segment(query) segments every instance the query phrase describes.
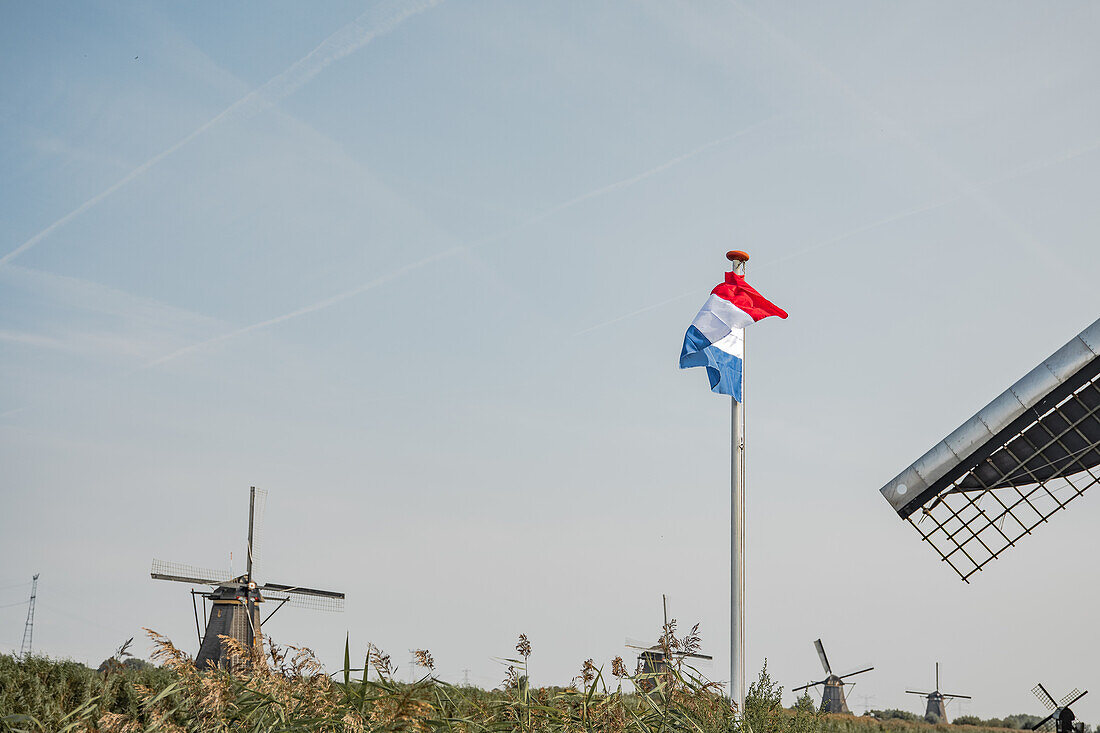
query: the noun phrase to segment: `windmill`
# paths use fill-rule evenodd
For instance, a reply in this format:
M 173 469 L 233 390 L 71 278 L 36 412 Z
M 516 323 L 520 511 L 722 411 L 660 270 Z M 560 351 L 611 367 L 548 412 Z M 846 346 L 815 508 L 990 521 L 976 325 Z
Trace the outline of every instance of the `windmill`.
M 929 547 L 965 581 L 1049 521 L 1100 480 L 1096 467 L 1100 465 L 1100 318 L 957 428 L 879 490 L 901 519 L 910 523 Z
M 1077 689 L 1073 690 L 1056 703 L 1054 699 L 1042 684 L 1038 683 L 1032 691 L 1044 706 L 1051 711 L 1047 717 L 1032 726 L 1032 730 L 1042 729 L 1048 731 L 1053 727 L 1056 733 L 1083 733 L 1085 724 L 1076 722 L 1075 716 L 1069 705 L 1084 697 L 1088 691 L 1081 692 Z
M 846 702 L 843 688 L 845 684 L 855 684 L 843 682 L 845 678 L 851 677 L 875 669 L 870 667 L 843 675 L 834 674 L 829 663 L 822 643 L 820 639 L 814 642 L 815 647 L 826 674 L 825 679 L 795 688 L 790 691 L 794 692 L 810 688 L 819 685 L 823 685 L 823 694 L 821 709 L 827 713 L 838 713 L 851 714 Z
M 681 645 L 672 645 L 666 637 L 671 637 L 676 623 L 675 618 L 670 621 L 668 613 L 668 596 L 662 593 L 663 615 L 664 623 L 662 627 L 662 634 L 656 645 L 645 646 L 628 637 L 625 644 L 628 648 L 638 651 L 637 672 L 641 677 L 637 682 L 647 693 L 656 686 L 655 679 L 668 668 L 670 662 L 674 665 L 687 658 L 711 661 L 714 657 L 697 652 L 697 639 L 692 632 L 682 641 L 687 642 Z
M 935 666 L 936 673 L 934 678 L 936 679 L 934 691 L 930 693 L 907 690 L 906 694 L 914 694 L 923 696 L 927 699 L 927 704 L 925 718 L 933 717 L 944 724 L 949 722 L 946 711 L 946 701 L 950 699 L 960 698 L 961 699 L 972 699 L 971 696 L 955 694 L 941 693 L 939 689 L 939 663 L 937 662 Z
M 246 647 L 261 648 L 262 642 L 261 626 L 285 604 L 318 610 L 343 611 L 344 593 L 276 583 L 257 583 L 255 579 L 259 566 L 263 509 L 266 502 L 266 492 L 252 487 L 250 491 L 249 516 L 246 555 L 246 573 L 234 577 L 231 572 L 200 569 L 188 565 L 152 560 L 151 578 L 212 587 L 211 591 L 191 591 L 199 644 L 195 663 L 201 670 L 213 666 L 228 668 L 232 663 L 220 637 L 225 636 L 235 639 Z M 205 612 L 206 601 L 210 601 L 211 605 L 204 633 L 200 631 L 196 596 L 202 597 Z M 267 601 L 278 602 L 277 606 L 261 621 L 259 604 Z

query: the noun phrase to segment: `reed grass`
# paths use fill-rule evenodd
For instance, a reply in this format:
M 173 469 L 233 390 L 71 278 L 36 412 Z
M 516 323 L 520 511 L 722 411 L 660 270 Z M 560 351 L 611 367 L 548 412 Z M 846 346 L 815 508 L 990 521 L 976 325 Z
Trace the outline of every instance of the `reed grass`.
M 282 647 L 269 641 L 263 653 L 245 648 L 232 639 L 222 638 L 233 660 L 233 671 L 196 669 L 190 656 L 159 634 L 150 631 L 159 668 L 135 670 L 109 664 L 100 673 L 73 662 L 0 656 L 0 731 L 135 733 L 313 732 L 354 733 L 407 730 L 411 733 L 605 733 L 937 733 L 949 727 L 821 714 L 808 705 L 791 711 L 781 707 L 781 689 L 769 676 L 766 665 L 750 689 L 744 711 L 735 710 L 717 687 L 681 661 L 655 674 L 629 673 L 621 658 L 613 659 L 609 675 L 589 658 L 569 686 L 536 688 L 529 684 L 530 660 L 534 653 L 530 640 L 521 635 L 503 683 L 493 691 L 452 685 L 434 676 L 435 660 L 427 649 L 414 653 L 425 676 L 411 684 L 396 680 L 390 657 L 371 644 L 361 665 L 353 666 L 349 644 L 345 644 L 344 665 L 333 675 L 326 674 L 313 652 L 305 647 Z M 697 643 L 697 629 L 677 640 L 674 627 L 665 629 L 660 643 L 670 649 L 690 648 Z M 957 727 L 951 733 L 992 733 L 971 727 Z

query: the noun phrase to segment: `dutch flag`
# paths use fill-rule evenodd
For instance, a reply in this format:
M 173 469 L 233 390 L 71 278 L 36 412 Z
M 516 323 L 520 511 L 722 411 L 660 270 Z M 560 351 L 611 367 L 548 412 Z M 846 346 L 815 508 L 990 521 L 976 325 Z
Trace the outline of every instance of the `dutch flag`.
M 727 271 L 724 282 L 714 288 L 709 298 L 695 317 L 685 336 L 679 363 L 681 369 L 700 366 L 706 367 L 712 391 L 732 396 L 737 402 L 742 402 L 742 380 L 744 349 L 744 327 L 769 316 L 788 317 L 786 312 L 766 299 L 744 281 L 743 276 Z

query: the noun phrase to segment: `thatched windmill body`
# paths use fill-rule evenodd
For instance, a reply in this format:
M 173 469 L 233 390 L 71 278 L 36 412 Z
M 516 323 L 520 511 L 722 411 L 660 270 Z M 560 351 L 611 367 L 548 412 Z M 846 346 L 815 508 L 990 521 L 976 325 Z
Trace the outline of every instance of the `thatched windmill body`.
M 792 688 L 792 692 L 808 689 L 819 685 L 823 685 L 823 694 L 821 708 L 825 713 L 838 713 L 851 714 L 850 710 L 847 705 L 844 690 L 844 685 L 854 683 L 845 683 L 845 679 L 875 669 L 870 667 L 842 675 L 836 675 L 832 670 L 828 660 L 821 640 L 817 639 L 814 644 L 826 675 L 824 679 L 804 685 L 800 687 Z
M 236 640 L 246 648 L 260 649 L 262 642 L 262 625 L 285 604 L 319 610 L 342 611 L 345 597 L 343 593 L 277 583 L 258 583 L 255 578 L 258 568 L 262 515 L 267 493 L 252 486 L 250 494 L 245 574 L 234 576 L 228 572 L 196 568 L 188 565 L 152 560 L 151 578 L 212 587 L 209 591 L 192 591 L 193 606 L 199 640 L 199 649 L 195 659 L 196 666 L 203 670 L 213 665 L 225 669 L 234 662 L 220 637 L 228 637 Z M 200 630 L 196 597 L 202 597 L 204 608 L 209 601 L 210 607 L 204 631 Z M 261 618 L 260 603 L 277 601 L 277 605 L 266 617 Z
M 946 710 L 946 703 L 952 699 L 971 699 L 972 696 L 940 692 L 939 669 L 938 661 L 935 665 L 935 689 L 931 692 L 923 692 L 906 690 L 906 694 L 915 694 L 925 697 L 927 702 L 925 717 L 935 719 L 945 724 L 949 722 Z

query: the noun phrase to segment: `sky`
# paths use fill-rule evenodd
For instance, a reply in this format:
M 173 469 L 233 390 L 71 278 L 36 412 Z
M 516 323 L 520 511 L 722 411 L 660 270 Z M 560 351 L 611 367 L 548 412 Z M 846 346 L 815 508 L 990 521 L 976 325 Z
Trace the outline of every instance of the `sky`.
M 20 648 L 32 573 L 39 573 L 34 651 L 98 664 L 122 642 L 155 628 L 193 652 L 197 642 L 187 586 L 148 578 L 152 558 L 242 571 L 249 485 L 268 490 L 262 580 L 346 591 L 344 614 L 284 609 L 264 628 L 278 642 L 311 646 L 331 671 L 341 664 L 345 634 L 356 657 L 377 644 L 408 674 L 409 649 L 431 649 L 443 678 L 496 687 L 520 632 L 531 637 L 534 684 L 566 684 L 590 657 L 600 665 L 659 634 L 663 592 L 682 628 L 699 622 L 712 678 L 729 678 L 729 402 L 709 392 L 704 374 L 676 368 L 685 328 L 725 269 L 727 248 L 749 251 L 748 281 L 791 314 L 752 327 L 747 350 L 747 669 L 764 665 L 788 689 L 818 678 L 817 637 L 839 671 L 875 665 L 848 693 L 851 708 L 924 708 L 906 689 L 927 689 L 940 661 L 943 691 L 973 695 L 948 711 L 986 716 L 1042 711 L 1029 691 L 1039 679 L 1055 694 L 1096 685 L 1096 498 L 1087 496 L 964 585 L 891 509 L 877 489 L 1098 316 L 1100 167 L 1100 7 L 1087 3 L 968 3 L 546 2 L 384 0 L 372 3 L 2 3 L 0 14 L 0 596 L 0 651 Z M 1100 695 L 1075 707 L 1081 719 L 1100 722 Z

